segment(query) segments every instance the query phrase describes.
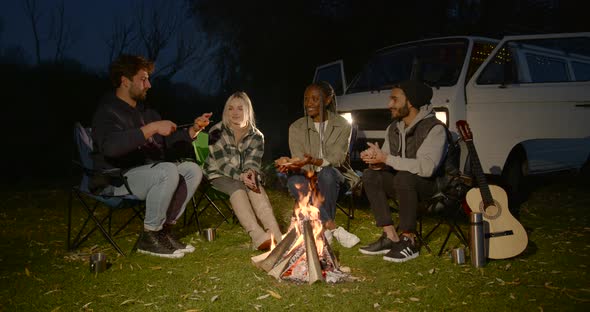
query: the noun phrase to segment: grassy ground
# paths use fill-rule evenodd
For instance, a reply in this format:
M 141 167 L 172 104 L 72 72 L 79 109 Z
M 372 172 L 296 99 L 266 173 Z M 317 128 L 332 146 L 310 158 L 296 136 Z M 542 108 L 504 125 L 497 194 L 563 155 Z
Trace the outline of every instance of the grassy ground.
M 67 191 L 47 189 L 3 191 L 0 215 L 0 311 L 153 311 L 261 311 L 282 310 L 305 311 L 406 311 L 455 310 L 502 311 L 520 309 L 524 311 L 581 311 L 590 309 L 590 283 L 588 279 L 590 244 L 588 179 L 565 177 L 545 181 L 524 204 L 521 220 L 528 232 L 530 241 L 526 251 L 514 259 L 490 261 L 483 269 L 453 264 L 447 256 L 438 257 L 422 249 L 420 258 L 403 264 L 387 263 L 377 256 L 366 256 L 359 253 L 357 247 L 350 249 L 334 246 L 342 265 L 350 267 L 355 281 L 337 284 L 301 285 L 278 281 L 251 265 L 250 257 L 259 253 L 250 250 L 248 237 L 238 225 L 223 224 L 218 230 L 217 241 L 205 242 L 191 226 L 183 229 L 184 239 L 196 246 L 197 251 L 177 260 L 162 259 L 139 254 L 120 258 L 97 234 L 77 252 L 65 252 Z M 361 238 L 361 244 L 373 241 L 381 234 L 372 224 L 372 217 L 366 205 L 357 210 L 357 218 L 352 221 L 351 230 Z M 280 191 L 271 191 L 271 200 L 282 225 L 287 226 L 293 201 Z M 106 272 L 96 275 L 90 274 L 88 268 L 88 254 L 98 250 L 106 251 L 112 265 Z M 126 251 L 131 249 L 141 225 L 136 222 L 118 240 Z M 444 231 L 438 231 L 429 245 L 438 251 L 444 237 Z M 202 222 L 209 223 L 217 220 L 208 215 Z M 434 220 L 425 220 L 426 229 L 432 227 Z M 457 245 L 458 241 L 452 237 L 450 246 Z M 339 213 L 337 218 L 343 222 L 345 216 Z

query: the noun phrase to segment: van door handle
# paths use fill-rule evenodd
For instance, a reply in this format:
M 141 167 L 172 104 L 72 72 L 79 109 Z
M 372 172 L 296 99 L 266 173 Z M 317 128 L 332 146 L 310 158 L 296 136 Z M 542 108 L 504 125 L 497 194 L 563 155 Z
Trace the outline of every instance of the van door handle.
M 590 104 L 576 104 L 575 107 L 588 108 L 590 108 Z

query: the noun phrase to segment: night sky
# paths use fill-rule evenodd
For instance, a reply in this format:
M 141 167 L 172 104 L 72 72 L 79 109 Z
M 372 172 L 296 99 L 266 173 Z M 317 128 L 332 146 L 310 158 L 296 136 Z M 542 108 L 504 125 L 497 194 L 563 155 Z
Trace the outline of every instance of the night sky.
M 96 1 L 87 1 L 65 0 L 65 10 L 66 18 L 71 21 L 77 39 L 72 48 L 66 51 L 66 55 L 78 60 L 92 69 L 105 70 L 107 63 L 107 49 L 104 39 L 111 30 L 113 20 L 117 16 L 124 16 L 130 14 L 133 8 L 132 1 L 106 0 Z M 15 0 L 0 0 L 1 16 L 4 26 L 4 30 L 1 35 L 3 46 L 18 45 L 22 46 L 27 53 L 26 58 L 31 61 L 34 59 L 34 45 L 31 25 L 25 13 L 23 1 Z M 50 25 L 50 11 L 55 8 L 61 0 L 44 0 L 38 2 L 43 11 L 41 25 Z M 47 26 L 42 28 L 42 36 L 47 36 Z M 49 49 L 45 49 L 44 57 L 48 57 Z
M 106 41 L 113 32 L 113 25 L 116 20 L 132 20 L 138 16 L 136 11 L 142 2 L 149 7 L 166 2 L 158 1 L 118 0 L 85 1 L 71 0 L 64 0 L 66 23 L 71 24 L 74 41 L 65 52 L 65 56 L 78 61 L 92 71 L 99 72 L 106 72 L 109 64 L 108 55 L 108 49 Z M 0 0 L 0 43 L 0 47 L 5 49 L 20 46 L 25 51 L 24 58 L 29 64 L 34 63 L 35 57 L 34 40 L 30 21 L 24 10 L 24 0 Z M 52 22 L 52 16 L 62 0 L 37 0 L 39 8 L 43 12 L 39 23 L 40 29 L 42 59 L 49 59 L 54 51 L 54 46 L 49 39 L 49 29 Z M 173 77 L 173 81 L 187 82 L 198 88 L 200 81 L 193 79 L 195 74 L 185 69 Z M 170 49 L 162 51 L 162 56 L 156 60 L 156 66 L 167 62 L 170 57 Z M 187 23 L 186 27 L 194 27 L 194 23 Z M 185 1 L 174 1 L 181 6 Z M 131 51 L 139 50 L 136 45 Z M 175 43 L 173 41 L 169 46 L 174 47 Z M 195 32 L 195 36 L 199 36 L 199 32 Z

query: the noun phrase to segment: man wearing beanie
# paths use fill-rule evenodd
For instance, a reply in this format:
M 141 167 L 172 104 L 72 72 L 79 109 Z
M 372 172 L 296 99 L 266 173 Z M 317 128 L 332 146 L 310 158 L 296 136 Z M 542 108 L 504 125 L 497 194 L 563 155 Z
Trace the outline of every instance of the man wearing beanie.
M 384 254 L 384 261 L 403 262 L 417 257 L 419 253 L 415 240 L 418 202 L 431 197 L 436 191 L 436 178 L 444 174 L 442 163 L 447 149 L 447 139 L 445 125 L 437 119 L 430 103 L 433 93 L 431 88 L 423 83 L 409 80 L 392 87 L 388 106 L 394 120 L 386 129 L 385 140 L 381 149 L 377 144 L 368 143 L 369 148 L 361 153 L 362 160 L 370 166 L 365 170 L 362 177 L 363 185 L 378 227 L 383 228 L 383 235 L 376 241 L 359 249 L 361 253 L 371 255 Z M 394 228 L 387 197 L 395 197 L 399 204 L 400 236 Z

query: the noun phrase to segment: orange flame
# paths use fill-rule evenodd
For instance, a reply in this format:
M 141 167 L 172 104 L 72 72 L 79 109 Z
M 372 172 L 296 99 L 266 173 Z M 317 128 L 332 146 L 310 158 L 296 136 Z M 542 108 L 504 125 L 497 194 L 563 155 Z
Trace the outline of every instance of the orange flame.
M 307 194 L 303 194 L 299 191 L 299 199 L 295 209 L 294 214 L 298 224 L 302 224 L 303 220 L 308 220 L 312 227 L 314 240 L 315 240 L 318 253 L 320 255 L 324 247 L 324 240 L 322 239 L 323 227 L 320 217 L 320 209 L 314 205 L 316 205 L 320 206 L 323 201 L 323 198 L 319 192 L 315 192 L 315 187 Z M 295 228 L 298 236 L 296 241 L 291 248 L 289 252 L 295 249 L 303 243 L 303 236 L 300 229 L 297 225 Z M 303 186 L 301 185 L 295 185 L 296 190 L 300 190 Z M 315 175 L 310 176 L 309 171 L 305 175 L 312 179 Z M 313 198 L 313 205 L 309 204 L 311 195 Z M 315 185 L 314 180 L 309 184 Z
M 276 243 L 273 233 L 271 233 L 271 244 L 270 248 L 271 252 L 276 246 Z

